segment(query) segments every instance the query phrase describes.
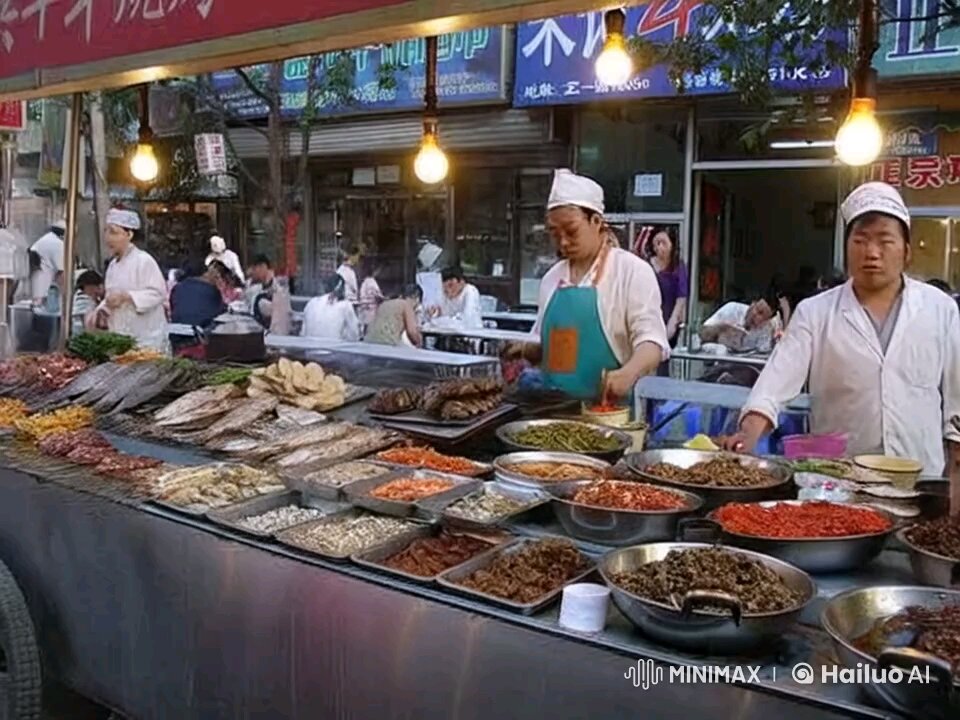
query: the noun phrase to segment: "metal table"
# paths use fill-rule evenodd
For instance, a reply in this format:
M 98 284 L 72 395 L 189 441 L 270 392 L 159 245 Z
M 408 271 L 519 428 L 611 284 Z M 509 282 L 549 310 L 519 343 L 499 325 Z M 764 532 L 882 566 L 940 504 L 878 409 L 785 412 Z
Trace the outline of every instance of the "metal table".
M 482 314 L 483 320 L 498 323 L 503 323 L 515 326 L 527 326 L 527 329 L 532 328 L 538 316 L 534 313 L 504 312 L 490 312 Z
M 677 348 L 671 351 L 671 360 L 681 360 L 703 362 L 713 362 L 737 365 L 745 365 L 762 369 L 769 360 L 769 354 L 734 354 L 720 355 L 699 351 L 692 351 L 685 348 Z
M 640 379 L 635 387 L 635 399 L 639 402 L 646 400 L 669 400 L 706 405 L 734 410 L 742 408 L 750 395 L 750 388 L 739 386 L 653 376 L 648 376 Z M 784 411 L 792 413 L 810 413 L 810 396 L 802 393 L 786 404 Z
M 439 337 L 459 337 L 480 339 L 485 341 L 502 342 L 529 342 L 534 339 L 529 333 L 509 330 L 504 330 L 493 328 L 454 328 L 428 325 L 420 329 L 423 335 Z
M 0 467 L 0 555 L 20 582 L 36 623 L 47 672 L 88 697 L 136 718 L 240 718 L 395 717 L 440 718 L 536 717 L 673 718 L 691 715 L 701 718 L 896 718 L 894 714 L 864 704 L 853 685 L 798 685 L 789 677 L 792 662 L 829 663 L 825 633 L 806 624 L 786 636 L 780 654 L 751 659 L 686 656 L 643 639 L 612 609 L 607 631 L 592 637 L 561 630 L 553 610 L 526 618 L 428 587 L 410 584 L 349 565 L 337 565 L 149 506 L 131 507 L 45 481 L 11 467 Z M 760 664 L 760 684 L 691 686 L 662 682 L 643 690 L 629 680 L 639 658 L 660 666 Z M 894 556 L 869 568 L 864 582 L 905 581 L 902 559 Z M 850 578 L 823 583 L 832 592 L 850 584 Z M 803 622 L 815 621 L 815 606 Z

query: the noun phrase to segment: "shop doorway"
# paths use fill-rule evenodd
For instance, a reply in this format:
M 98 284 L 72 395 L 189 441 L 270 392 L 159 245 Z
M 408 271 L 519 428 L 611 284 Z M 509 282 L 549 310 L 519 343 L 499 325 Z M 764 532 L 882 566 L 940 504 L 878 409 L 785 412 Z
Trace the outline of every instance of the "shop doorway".
M 398 293 L 404 284 L 414 281 L 416 270 L 416 256 L 422 244 L 432 242 L 441 247 L 446 247 L 451 204 L 446 193 L 354 193 L 318 196 L 317 230 L 314 241 L 312 276 L 315 284 L 327 274 L 335 271 L 339 263 L 339 252 L 354 244 L 360 245 L 364 251 L 365 265 L 363 273 L 374 272 L 382 291 L 388 296 Z
M 837 208 L 840 177 L 834 167 L 765 168 L 707 170 L 698 172 L 695 215 L 697 222 L 694 237 L 698 252 L 697 267 L 699 312 L 703 316 L 724 301 L 746 300 L 775 286 L 783 293 L 831 275 L 838 258 Z
M 935 279 L 945 281 L 955 292 L 960 286 L 960 207 L 945 207 L 941 208 L 911 208 L 911 231 L 912 261 L 907 273 L 912 277 L 925 281 Z

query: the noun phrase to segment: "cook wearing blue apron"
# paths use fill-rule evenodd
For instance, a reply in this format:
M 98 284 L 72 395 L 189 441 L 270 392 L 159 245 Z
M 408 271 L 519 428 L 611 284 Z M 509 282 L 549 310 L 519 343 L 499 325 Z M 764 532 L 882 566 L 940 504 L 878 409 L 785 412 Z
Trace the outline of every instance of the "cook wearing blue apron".
M 605 247 L 598 261 L 598 266 L 589 285 L 560 287 L 553 293 L 544 312 L 541 328 L 541 344 L 543 351 L 542 374 L 545 387 L 562 391 L 574 398 L 589 400 L 601 397 L 604 372 L 619 368 L 620 364 L 603 330 L 598 307 L 599 300 L 596 285 L 603 272 L 608 253 Z

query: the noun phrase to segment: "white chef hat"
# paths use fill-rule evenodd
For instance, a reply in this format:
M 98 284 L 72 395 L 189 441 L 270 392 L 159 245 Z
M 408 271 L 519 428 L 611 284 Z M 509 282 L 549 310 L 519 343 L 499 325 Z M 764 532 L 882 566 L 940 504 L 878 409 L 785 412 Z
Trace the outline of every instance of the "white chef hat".
M 139 230 L 141 226 L 140 218 L 137 212 L 118 208 L 113 208 L 108 211 L 106 218 L 106 223 L 125 228 L 129 230 Z
M 226 243 L 224 239 L 217 235 L 211 237 L 209 242 L 211 250 L 214 254 L 221 254 L 225 252 L 226 248 Z
M 909 228 L 911 224 L 909 212 L 899 192 L 888 184 L 881 182 L 868 182 L 854 189 L 848 196 L 841 206 L 841 215 L 845 228 L 849 228 L 854 221 L 866 214 L 873 212 L 885 214 L 901 221 Z
M 66 221 L 63 219 L 58 219 L 52 223 L 52 228 L 60 230 L 66 232 Z
M 564 206 L 574 206 L 593 211 L 602 215 L 604 211 L 604 193 L 602 187 L 593 180 L 587 177 L 575 174 L 568 169 L 557 169 L 554 174 L 553 182 L 547 204 L 548 210 Z

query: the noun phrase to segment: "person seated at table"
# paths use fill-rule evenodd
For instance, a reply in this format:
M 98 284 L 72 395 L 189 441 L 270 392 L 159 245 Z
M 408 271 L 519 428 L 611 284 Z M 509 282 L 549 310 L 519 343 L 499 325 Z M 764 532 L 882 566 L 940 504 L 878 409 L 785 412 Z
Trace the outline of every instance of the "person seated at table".
M 225 264 L 218 260 L 212 260 L 205 268 L 199 263 L 191 263 L 185 268 L 184 277 L 173 289 L 170 295 L 171 322 L 205 328 L 211 326 L 214 319 L 225 311 L 224 293 L 234 286 L 236 281 L 232 272 Z
M 345 299 L 345 283 L 341 274 L 334 274 L 325 279 L 323 286 L 325 294 L 311 299 L 304 309 L 301 336 L 340 340 L 346 342 L 357 342 L 360 338 L 360 330 L 358 317 L 352 303 Z
M 462 268 L 458 266 L 452 266 L 444 269 L 441 273 L 441 277 L 444 296 L 440 305 L 431 309 L 431 316 L 449 318 L 456 320 L 465 328 L 475 329 L 483 326 L 479 291 L 474 285 L 467 283 Z
M 275 283 L 275 273 L 268 257 L 262 254 L 257 256 L 248 271 L 247 300 L 252 314 L 264 327 L 269 328 L 271 323 L 272 315 L 272 301 Z
M 384 302 L 378 307 L 365 337 L 366 342 L 385 345 L 422 347 L 422 338 L 416 311 L 418 306 L 422 301 L 423 293 L 421 288 L 414 283 L 405 287 L 401 296 Z
M 704 322 L 700 335 L 702 342 L 719 344 L 734 352 L 771 352 L 775 337 L 781 327 L 778 316 L 779 308 L 779 301 L 775 290 L 766 295 L 758 297 L 749 305 L 741 302 L 729 302 L 725 304 Z

